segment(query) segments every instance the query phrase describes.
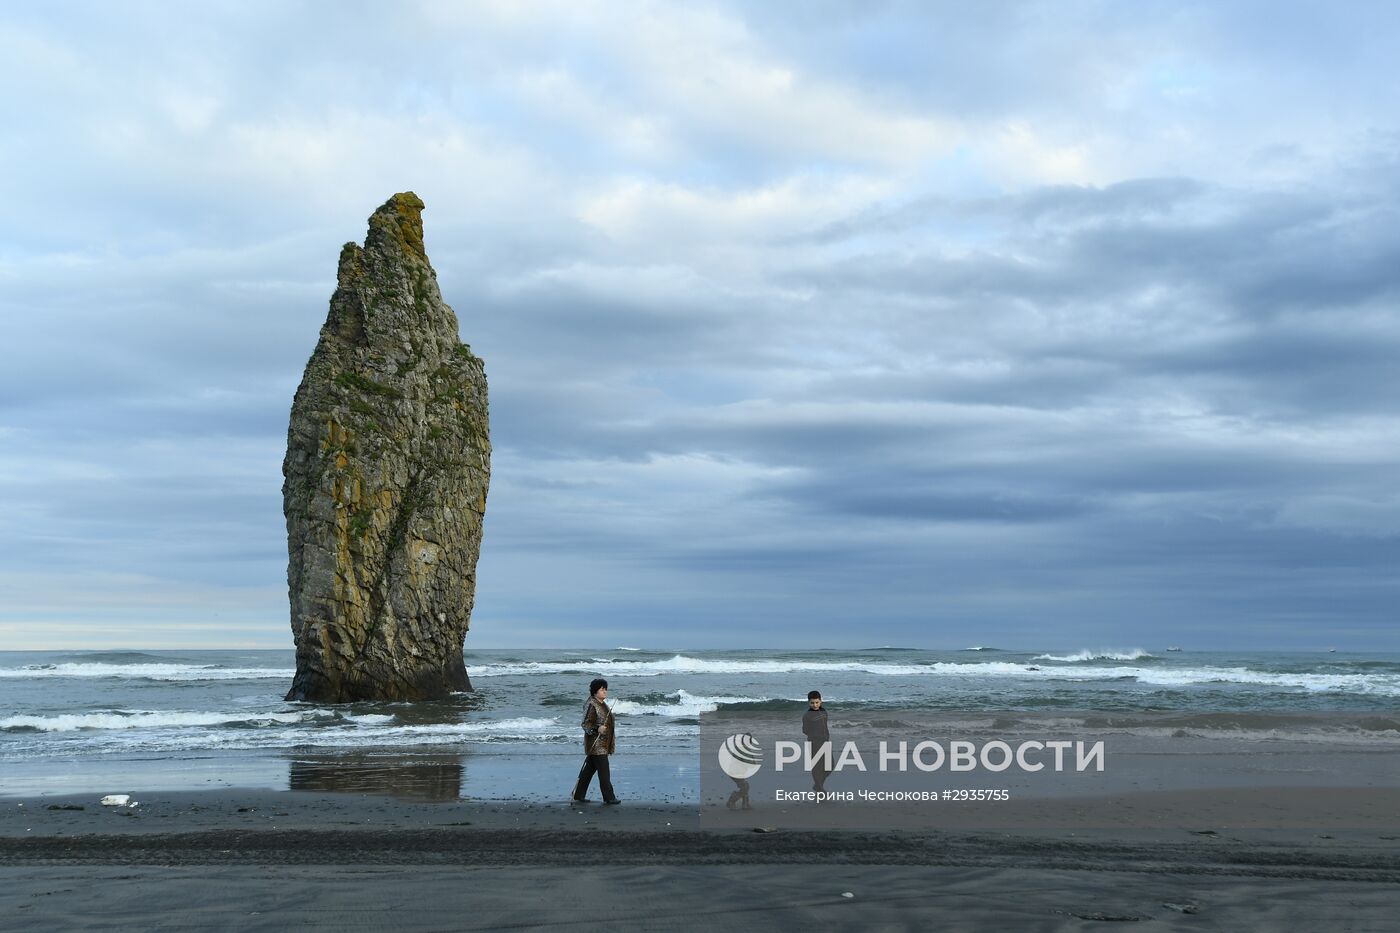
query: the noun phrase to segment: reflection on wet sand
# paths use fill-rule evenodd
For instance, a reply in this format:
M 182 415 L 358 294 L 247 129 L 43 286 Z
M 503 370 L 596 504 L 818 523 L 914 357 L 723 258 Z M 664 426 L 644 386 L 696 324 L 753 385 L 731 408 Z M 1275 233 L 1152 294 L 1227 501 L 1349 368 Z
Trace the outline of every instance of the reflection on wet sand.
M 460 799 L 464 774 L 463 758 L 459 755 L 412 759 L 380 757 L 369 755 L 335 755 L 313 756 L 302 755 L 289 760 L 289 790 L 302 791 L 383 794 L 406 800 L 429 801 L 454 801 Z

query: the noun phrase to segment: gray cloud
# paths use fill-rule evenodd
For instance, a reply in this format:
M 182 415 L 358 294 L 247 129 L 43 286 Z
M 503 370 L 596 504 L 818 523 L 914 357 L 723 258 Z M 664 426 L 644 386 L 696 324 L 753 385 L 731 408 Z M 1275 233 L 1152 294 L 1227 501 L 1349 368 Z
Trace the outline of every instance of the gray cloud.
M 93 645 L 169 636 L 181 643 L 287 643 L 280 463 L 291 396 L 325 314 L 340 243 L 362 238 L 365 216 L 395 190 L 418 189 L 441 286 L 490 376 L 496 460 L 473 643 L 508 645 L 598 640 L 637 644 L 877 643 L 960 645 L 970 625 L 994 642 L 1264 644 L 1393 647 L 1400 504 L 1393 490 L 1400 339 L 1400 164 L 1386 86 L 1396 30 L 1305 10 L 1187 5 L 1168 17 L 1087 5 L 831 4 L 629 9 L 410 7 L 390 16 L 367 6 L 332 22 L 304 7 L 227 8 L 152 29 L 155 10 L 81 6 L 6 11 L 0 74 L 11 87 L 0 159 L 9 222 L 0 236 L 0 556 L 0 632 L 44 621 L 23 643 Z

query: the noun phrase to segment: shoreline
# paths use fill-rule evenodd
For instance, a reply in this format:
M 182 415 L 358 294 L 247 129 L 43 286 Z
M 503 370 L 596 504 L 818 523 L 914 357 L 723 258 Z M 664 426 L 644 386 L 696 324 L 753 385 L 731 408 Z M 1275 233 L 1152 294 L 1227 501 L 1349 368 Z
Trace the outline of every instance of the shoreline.
M 1024 831 L 799 829 L 772 826 L 764 810 L 729 812 L 726 826 L 702 819 L 699 807 L 627 801 L 622 805 L 465 801 L 451 803 L 408 801 L 377 795 L 225 789 L 139 795 L 137 808 L 103 808 L 92 793 L 0 802 L 0 916 L 22 919 L 26 930 L 197 928 L 280 930 L 308 924 L 364 929 L 462 930 L 558 927 L 601 915 L 618 932 L 735 924 L 747 930 L 904 928 L 1050 930 L 1101 929 L 1104 922 L 1145 922 L 1153 930 L 1389 929 L 1400 892 L 1400 846 L 1382 830 L 1340 832 L 1184 827 L 1168 830 Z
M 701 671 L 617 680 L 635 705 L 628 746 L 612 765 L 622 807 L 572 806 L 566 798 L 580 763 L 573 731 L 575 672 L 534 672 L 533 664 L 556 665 L 555 654 L 496 660 L 526 668 L 468 702 L 288 712 L 256 682 L 197 679 L 247 663 L 225 652 L 143 672 L 179 680 L 68 679 L 62 707 L 52 707 L 50 681 L 4 681 L 31 730 L 6 734 L 18 753 L 6 761 L 0 791 L 0 916 L 25 931 L 189 929 L 276 930 L 308 926 L 395 931 L 552 928 L 592 921 L 618 931 L 732 926 L 746 932 L 774 929 L 1102 930 L 1105 923 L 1136 923 L 1141 930 L 1393 929 L 1400 888 L 1400 791 L 1392 777 L 1394 714 L 1350 697 L 1359 710 L 1201 712 L 1190 705 L 1156 717 L 1142 736 L 1120 727 L 1134 712 L 1088 713 L 1094 725 L 1127 734 L 1107 775 L 1040 781 L 1005 779 L 1009 801 L 896 805 L 778 800 L 804 781 L 767 769 L 751 782 L 753 810 L 724 810 L 735 784 L 714 770 L 689 708 L 806 692 L 809 672 L 770 674 Z M 843 710 L 858 740 L 893 715 L 885 701 L 909 679 L 822 675 L 824 691 L 862 697 L 871 707 Z M 828 789 L 948 791 L 989 786 L 986 774 L 868 775 L 833 772 Z M 947 712 L 917 709 L 896 715 L 900 726 L 948 739 L 963 733 L 921 725 Z M 1356 732 L 1279 728 L 1328 719 L 1363 719 Z M 1106 688 L 1129 706 L 1144 700 L 1143 686 L 1126 682 Z M 1014 706 L 1044 689 L 1000 680 Z M 962 729 L 1003 713 L 972 704 Z M 131 793 L 136 808 L 101 807 L 107 793 Z M 1238 736 L 1202 736 L 1222 719 Z M 753 711 L 785 723 L 786 708 Z M 966 681 L 949 680 L 950 703 Z M 1074 696 L 1101 696 L 1092 684 Z
M 609 859 L 630 864 L 771 861 L 1012 867 L 1033 855 L 1040 866 L 1121 870 L 1122 866 L 1154 864 L 1200 874 L 1224 870 L 1269 876 L 1293 869 L 1297 876 L 1400 881 L 1400 829 L 1385 825 L 1333 829 L 1257 826 L 1228 817 L 1229 800 L 1220 812 L 1202 813 L 1179 826 L 1058 826 L 1053 823 L 979 826 L 968 822 L 886 829 L 859 825 L 813 828 L 794 825 L 777 809 L 703 811 L 697 806 L 629 801 L 616 808 L 597 803 L 468 801 L 441 803 L 406 801 L 383 796 L 223 789 L 136 796 L 137 807 L 107 807 L 91 794 L 11 800 L 0 804 L 0 866 L 40 862 L 130 864 L 584 864 L 589 840 L 604 837 L 628 843 Z

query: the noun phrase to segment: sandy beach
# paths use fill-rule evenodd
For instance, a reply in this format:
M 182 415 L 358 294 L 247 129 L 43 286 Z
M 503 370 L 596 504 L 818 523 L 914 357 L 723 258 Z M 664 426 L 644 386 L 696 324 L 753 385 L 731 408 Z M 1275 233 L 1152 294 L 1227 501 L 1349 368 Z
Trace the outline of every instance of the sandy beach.
M 85 931 L 851 931 L 1400 933 L 1400 107 L 1400 3 L 1005 1 L 1001 2 L 413 0 L 392 3 L 0 2 L 7 230 L 0 243 L 0 933 Z
M 351 929 L 469 930 L 548 928 L 598 921 L 620 930 L 695 929 L 728 922 L 759 930 L 818 925 L 830 929 L 1073 930 L 1130 922 L 1136 930 L 1393 929 L 1400 904 L 1400 836 L 1385 828 L 1329 832 L 1233 827 L 1226 810 L 1206 814 L 1177 831 L 1103 827 L 1078 833 L 1027 826 L 1020 831 L 805 831 L 780 828 L 774 812 L 740 811 L 723 827 L 686 806 L 460 802 L 446 805 L 371 795 L 222 790 L 138 795 L 136 808 L 102 807 L 97 794 L 6 799 L 0 806 L 0 907 L 8 925 L 29 930 L 122 929 L 287 929 L 312 925 Z

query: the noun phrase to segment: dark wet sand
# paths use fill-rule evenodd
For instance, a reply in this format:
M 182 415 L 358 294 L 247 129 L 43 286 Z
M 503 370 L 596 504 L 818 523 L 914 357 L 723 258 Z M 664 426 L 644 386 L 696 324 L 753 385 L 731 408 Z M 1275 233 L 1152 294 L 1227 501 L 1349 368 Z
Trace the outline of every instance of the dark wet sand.
M 1179 828 L 1100 827 L 1072 833 L 1029 825 L 1014 831 L 755 830 L 780 821 L 776 812 L 727 813 L 719 825 L 688 807 L 625 803 L 621 806 L 469 802 L 434 804 L 363 795 L 227 791 L 139 794 L 136 809 L 103 808 L 95 795 L 0 799 L 0 929 L 336 929 L 455 930 L 599 927 L 617 930 L 708 929 L 727 923 L 745 931 L 779 929 L 1100 930 L 1126 924 L 1133 930 L 1400 930 L 1400 837 L 1385 826 L 1281 829 L 1231 825 L 1228 811 L 1196 814 Z

